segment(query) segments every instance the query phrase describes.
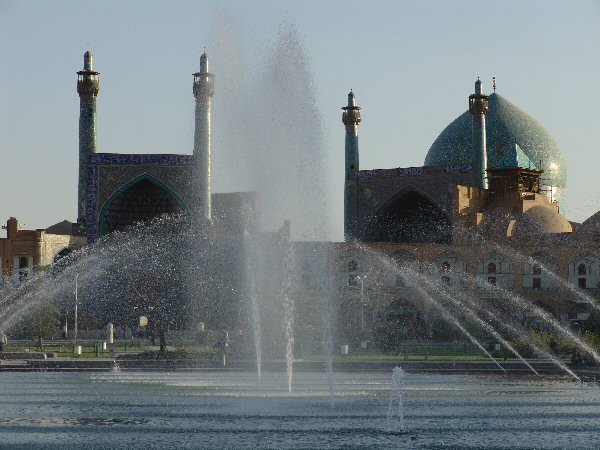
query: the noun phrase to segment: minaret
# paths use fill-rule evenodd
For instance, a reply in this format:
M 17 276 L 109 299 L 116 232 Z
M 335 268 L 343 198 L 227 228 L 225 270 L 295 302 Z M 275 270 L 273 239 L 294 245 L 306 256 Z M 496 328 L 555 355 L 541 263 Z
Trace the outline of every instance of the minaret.
M 214 75 L 208 72 L 208 57 L 205 51 L 200 57 L 200 71 L 194 74 L 193 92 L 196 100 L 194 146 L 193 154 L 195 162 L 194 169 L 193 184 L 195 203 L 193 217 L 199 219 L 197 223 L 203 226 L 211 223 L 211 185 L 210 168 L 211 146 L 211 108 L 214 89 Z
M 481 81 L 478 79 L 475 83 L 475 94 L 469 95 L 469 110 L 472 116 L 472 157 L 473 177 L 474 186 L 481 189 L 488 189 L 487 174 L 486 126 L 485 121 L 485 117 L 488 111 L 488 96 L 482 93 Z
M 81 232 L 85 232 L 87 211 L 88 178 L 89 176 L 89 158 L 91 154 L 96 153 L 97 149 L 96 134 L 96 100 L 99 90 L 99 72 L 93 71 L 93 54 L 88 50 L 84 55 L 84 65 L 83 70 L 78 72 L 77 91 L 80 98 L 79 133 L 79 168 L 78 191 L 78 212 L 77 221 Z
M 345 126 L 346 131 L 345 146 L 345 184 L 344 207 L 344 234 L 345 240 L 351 240 L 356 238 L 358 210 L 357 209 L 357 188 L 359 165 L 358 136 L 358 126 L 361 121 L 360 107 L 356 106 L 355 96 L 351 89 L 348 95 L 348 104 L 343 109 L 342 121 Z

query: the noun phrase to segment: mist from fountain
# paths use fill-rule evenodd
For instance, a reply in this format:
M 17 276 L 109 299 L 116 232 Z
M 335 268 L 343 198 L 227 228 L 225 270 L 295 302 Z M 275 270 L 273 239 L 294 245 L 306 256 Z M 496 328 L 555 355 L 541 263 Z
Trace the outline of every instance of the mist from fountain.
M 0 329 L 9 330 L 23 318 L 29 310 L 45 300 L 55 300 L 59 306 L 67 309 L 73 305 L 75 275 L 77 274 L 80 288 L 80 299 L 84 310 L 102 313 L 106 311 L 104 301 L 107 296 L 114 298 L 123 298 L 127 292 L 120 292 L 123 286 L 116 281 L 121 277 L 141 275 L 151 276 L 168 286 L 173 287 L 179 282 L 183 283 L 182 274 L 169 262 L 182 257 L 183 242 L 190 238 L 191 230 L 187 225 L 184 217 L 164 215 L 148 223 L 140 223 L 123 232 L 117 232 L 90 247 L 74 252 L 62 259 L 48 270 L 38 272 L 30 279 L 15 286 L 10 284 L 3 286 L 0 298 Z M 86 289 L 94 289 L 95 304 L 89 304 Z M 172 292 L 167 289 L 165 301 L 170 301 Z
M 340 208 L 332 201 L 331 155 L 325 148 L 320 114 L 318 110 L 310 58 L 294 25 L 289 23 L 280 24 L 274 40 L 251 48 L 250 41 L 240 34 L 236 20 L 226 8 L 220 8 L 214 13 L 208 52 L 215 72 L 215 96 L 213 102 L 213 163 L 214 191 L 252 191 L 258 194 L 260 208 L 255 211 L 260 229 L 265 232 L 279 229 L 286 220 L 292 223 L 291 236 L 294 240 L 331 240 L 333 233 L 332 217 L 342 217 L 331 213 Z M 245 254 L 253 260 L 245 262 L 245 280 L 254 286 L 243 289 L 252 297 L 249 301 L 254 330 L 254 336 L 258 372 L 264 357 L 269 357 L 273 335 L 277 334 L 281 314 L 285 339 L 284 355 L 289 386 L 291 390 L 293 373 L 294 314 L 293 282 L 297 277 L 298 268 L 292 266 L 295 259 L 300 260 L 303 255 L 286 256 L 288 248 L 279 248 L 283 253 L 282 276 L 283 286 L 278 294 L 268 286 L 281 281 L 269 278 L 267 266 L 274 250 L 264 245 L 257 233 L 248 233 L 246 245 L 253 250 Z M 280 294 L 279 311 L 271 298 Z
M 252 191 L 259 193 L 261 200 L 260 222 L 262 231 L 277 230 L 286 219 L 292 223 L 291 240 L 331 241 L 334 232 L 333 219 L 342 215 L 331 214 L 341 208 L 333 202 L 332 167 L 331 154 L 325 147 L 322 121 L 316 97 L 316 88 L 310 62 L 310 57 L 295 26 L 289 22 L 280 24 L 274 40 L 248 48 L 248 41 L 238 31 L 236 20 L 224 9 L 215 14 L 210 45 L 207 50 L 215 70 L 215 94 L 213 108 L 213 173 L 215 192 Z

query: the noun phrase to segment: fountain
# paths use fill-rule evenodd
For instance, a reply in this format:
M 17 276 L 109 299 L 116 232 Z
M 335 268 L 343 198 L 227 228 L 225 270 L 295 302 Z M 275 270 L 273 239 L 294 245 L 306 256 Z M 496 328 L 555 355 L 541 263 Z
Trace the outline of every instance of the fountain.
M 403 397 L 403 385 L 406 374 L 398 365 L 392 371 L 392 383 L 390 391 L 390 397 L 387 415 L 387 428 L 389 431 L 400 432 L 405 432 Z
M 532 340 L 524 326 L 474 300 L 473 290 L 486 290 L 502 296 L 516 310 L 527 311 L 600 361 L 597 351 L 547 313 L 511 291 L 489 284 L 467 274 L 455 274 L 466 288 L 450 290 L 433 282 L 424 272 L 434 273 L 435 267 L 399 267 L 376 245 L 352 245 L 368 256 L 370 290 L 361 289 L 361 329 L 364 321 L 363 303 L 389 289 L 376 279 L 377 266 L 412 281 L 419 307 L 431 310 L 457 329 L 495 366 L 467 376 L 459 373 L 469 369 L 454 357 L 451 368 L 408 376 L 413 360 L 398 366 L 399 354 L 350 355 L 341 361 L 333 354 L 348 325 L 340 312 L 344 293 L 338 279 L 348 275 L 339 268 L 340 254 L 352 246 L 331 243 L 330 196 L 325 180 L 329 172 L 306 54 L 293 26 L 283 25 L 271 52 L 257 74 L 240 73 L 238 50 L 226 24 L 218 28 L 213 61 L 223 75 L 219 88 L 227 100 L 215 104 L 214 120 L 227 125 L 214 129 L 214 148 L 245 148 L 243 154 L 220 155 L 214 152 L 215 184 L 221 188 L 256 190 L 263 197 L 263 211 L 243 210 L 244 220 L 256 214 L 264 232 L 256 231 L 248 219 L 238 240 L 226 241 L 211 237 L 183 215 L 165 215 L 108 236 L 87 249 L 69 255 L 52 268 L 17 286 L 5 285 L 0 288 L 0 331 L 11 331 L 42 300 L 52 298 L 65 310 L 72 308 L 73 281 L 77 280 L 81 296 L 80 316 L 131 327 L 131 317 L 145 316 L 167 348 L 169 332 L 185 332 L 189 348 L 201 338 L 222 350 L 215 360 L 200 360 L 208 366 L 167 366 L 169 371 L 145 371 L 143 365 L 131 366 L 126 358 L 114 363 L 106 373 L 2 373 L 0 428 L 7 427 L 2 443 L 25 447 L 60 439 L 75 447 L 93 446 L 279 448 L 355 447 L 384 448 L 519 446 L 528 441 L 540 447 L 583 447 L 596 445 L 599 391 L 595 385 L 570 383 L 581 378 L 550 350 Z M 550 378 L 512 342 L 523 337 L 536 354 L 558 367 Z M 516 364 L 494 354 L 473 328 L 500 343 L 516 357 Z M 485 243 L 504 252 L 509 250 L 489 241 Z M 235 175 L 220 176 L 230 165 Z M 513 368 L 520 363 L 525 374 Z

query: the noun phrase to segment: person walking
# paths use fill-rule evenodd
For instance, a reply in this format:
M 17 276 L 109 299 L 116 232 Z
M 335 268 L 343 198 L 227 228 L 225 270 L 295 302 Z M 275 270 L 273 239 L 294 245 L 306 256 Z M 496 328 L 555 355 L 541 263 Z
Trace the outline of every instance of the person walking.
M 8 341 L 7 336 L 5 333 L 1 333 L 0 336 L 0 355 L 2 358 L 3 360 L 4 356 L 4 353 L 6 349 Z

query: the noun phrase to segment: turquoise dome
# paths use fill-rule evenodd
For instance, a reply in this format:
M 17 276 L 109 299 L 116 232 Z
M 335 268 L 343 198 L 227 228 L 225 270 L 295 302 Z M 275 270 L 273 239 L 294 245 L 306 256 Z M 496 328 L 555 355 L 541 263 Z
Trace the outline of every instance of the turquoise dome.
M 562 150 L 540 123 L 516 106 L 497 93 L 489 95 L 489 109 L 486 119 L 486 124 L 488 168 L 494 168 L 508 151 L 517 143 L 530 160 L 539 168 L 543 169 L 542 184 L 546 186 L 554 186 L 565 189 L 567 174 L 565 160 Z M 434 142 L 429 150 L 424 163 L 427 166 L 441 166 L 471 163 L 472 133 L 471 114 L 467 111 L 452 122 L 445 128 Z

